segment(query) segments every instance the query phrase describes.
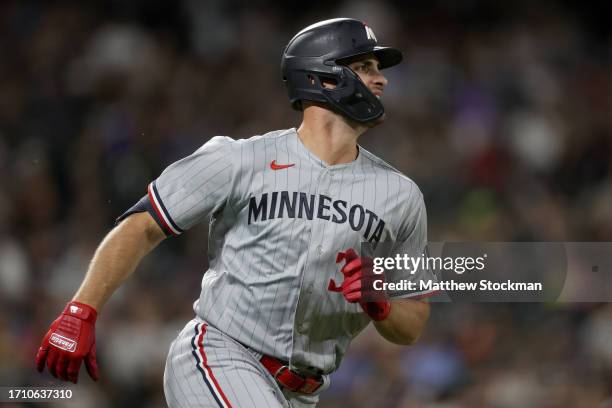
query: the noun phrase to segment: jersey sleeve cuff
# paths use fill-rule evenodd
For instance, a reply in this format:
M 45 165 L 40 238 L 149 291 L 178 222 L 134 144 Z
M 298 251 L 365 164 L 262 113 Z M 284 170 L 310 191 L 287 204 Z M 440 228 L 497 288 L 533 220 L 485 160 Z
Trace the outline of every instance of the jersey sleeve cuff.
M 159 195 L 155 180 L 148 185 L 148 197 L 154 213 L 154 217 L 167 235 L 180 235 L 183 231 L 172 219 Z
M 118 217 L 115 221 L 115 226 L 119 225 L 120 223 L 131 215 L 137 213 L 148 212 L 165 234 L 167 237 L 172 235 L 170 231 L 165 229 L 162 222 L 159 218 L 154 209 L 149 199 L 148 195 L 145 195 L 134 205 Z

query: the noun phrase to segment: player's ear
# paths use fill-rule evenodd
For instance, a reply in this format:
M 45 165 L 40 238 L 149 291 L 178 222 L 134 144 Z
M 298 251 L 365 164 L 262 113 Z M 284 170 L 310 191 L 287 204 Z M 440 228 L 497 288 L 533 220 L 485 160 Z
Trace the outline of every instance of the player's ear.
M 328 89 L 335 89 L 337 85 L 337 80 L 333 78 L 321 78 L 321 82 L 324 87 Z
M 337 85 L 337 81 L 336 79 L 332 77 L 318 76 L 318 79 L 323 87 L 327 89 L 335 89 Z M 311 86 L 313 86 L 313 87 L 317 85 L 317 79 L 312 74 L 308 74 L 307 77 L 309 81 Z

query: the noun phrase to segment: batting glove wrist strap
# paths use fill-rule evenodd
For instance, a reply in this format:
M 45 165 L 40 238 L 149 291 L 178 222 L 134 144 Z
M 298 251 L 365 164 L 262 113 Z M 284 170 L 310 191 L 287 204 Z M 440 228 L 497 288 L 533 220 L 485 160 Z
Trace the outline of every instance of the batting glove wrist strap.
M 391 309 L 391 305 L 389 301 L 379 301 L 375 302 L 361 302 L 360 305 L 364 311 L 372 320 L 377 321 L 381 321 L 386 319 L 390 313 Z
M 77 382 L 81 364 L 84 360 L 87 371 L 93 380 L 98 380 L 98 370 L 96 358 L 95 337 L 95 322 L 97 318 L 97 311 L 92 307 L 83 303 L 73 301 L 68 303 L 62 313 L 51 325 L 42 342 L 35 359 L 37 369 L 41 373 L 46 365 L 49 371 L 54 377 L 67 381 Z
M 75 317 L 79 319 L 90 323 L 95 324 L 97 317 L 97 311 L 92 307 L 86 304 L 80 302 L 72 301 L 67 304 L 62 313 L 62 315 L 71 316 Z

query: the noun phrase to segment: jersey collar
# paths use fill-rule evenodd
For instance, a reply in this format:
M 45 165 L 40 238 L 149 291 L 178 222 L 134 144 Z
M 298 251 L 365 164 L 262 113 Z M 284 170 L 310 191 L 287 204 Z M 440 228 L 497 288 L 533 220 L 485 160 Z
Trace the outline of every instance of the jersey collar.
M 298 133 L 296 128 L 291 128 L 290 131 L 294 139 L 295 137 L 298 154 L 302 155 L 302 154 L 309 158 L 309 160 L 313 163 L 318 167 L 328 170 L 335 170 L 347 168 L 360 166 L 363 161 L 363 148 L 359 144 L 357 145 L 358 153 L 356 159 L 350 162 L 332 165 L 328 164 L 313 153 L 304 145 L 299 137 Z

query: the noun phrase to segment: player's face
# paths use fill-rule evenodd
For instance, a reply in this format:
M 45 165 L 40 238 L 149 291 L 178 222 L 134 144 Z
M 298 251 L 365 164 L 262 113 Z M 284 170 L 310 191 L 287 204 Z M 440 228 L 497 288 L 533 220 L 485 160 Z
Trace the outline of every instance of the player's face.
M 382 96 L 384 88 L 387 85 L 388 81 L 382 74 L 379 67 L 379 60 L 372 54 L 364 56 L 364 57 L 349 63 L 346 66 L 356 73 L 362 81 L 375 96 L 380 99 Z M 366 124 L 367 127 L 372 128 L 382 123 L 385 119 L 385 113 L 382 116 L 375 120 Z
M 356 73 L 373 94 L 380 99 L 383 93 L 384 88 L 388 82 L 386 78 L 382 74 L 379 68 L 379 61 L 375 56 L 371 55 L 350 63 L 347 65 L 352 71 Z

